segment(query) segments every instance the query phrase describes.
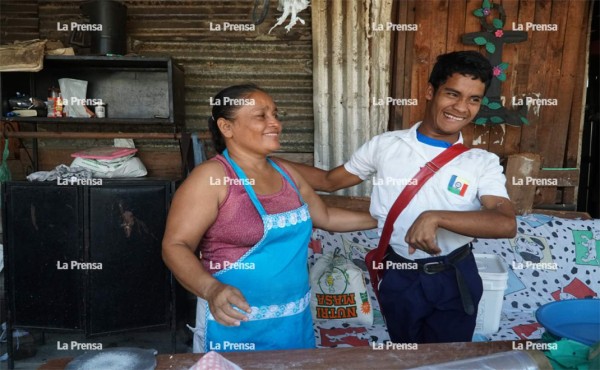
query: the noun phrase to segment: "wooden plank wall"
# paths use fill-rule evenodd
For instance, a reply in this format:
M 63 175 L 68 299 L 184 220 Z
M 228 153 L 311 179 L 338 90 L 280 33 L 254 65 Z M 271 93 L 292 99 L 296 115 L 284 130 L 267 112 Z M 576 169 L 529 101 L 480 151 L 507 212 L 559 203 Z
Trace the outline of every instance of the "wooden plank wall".
M 503 159 L 512 154 L 529 152 L 541 155 L 543 168 L 575 168 L 579 166 L 581 134 L 587 70 L 587 49 L 590 24 L 591 2 L 580 0 L 492 0 L 498 4 L 502 4 L 506 12 L 505 30 L 511 30 L 513 22 L 524 25 L 528 22 L 539 24 L 557 24 L 558 31 L 528 31 L 528 40 L 520 43 L 504 44 L 502 60 L 510 64 L 507 74 L 508 78 L 502 85 L 502 94 L 505 98 L 505 106 L 511 107 L 512 97 L 528 96 L 547 99 L 557 99 L 558 106 L 544 106 L 528 111 L 529 125 L 517 127 L 505 125 L 468 126 L 463 132 L 467 145 L 488 150 L 497 154 Z M 418 106 L 391 106 L 390 129 L 408 128 L 423 117 L 425 109 L 425 91 L 430 70 L 439 54 L 457 50 L 477 50 L 485 52 L 482 47 L 461 44 L 461 35 L 482 30 L 479 21 L 472 13 L 482 5 L 482 0 L 409 0 L 397 2 L 394 16 L 397 23 L 413 23 L 418 25 L 418 32 L 398 32 L 394 46 L 395 62 L 392 72 L 392 96 L 396 98 L 419 98 Z M 556 188 L 543 188 L 536 199 L 537 204 L 575 203 L 576 197 L 575 188 L 564 191 Z

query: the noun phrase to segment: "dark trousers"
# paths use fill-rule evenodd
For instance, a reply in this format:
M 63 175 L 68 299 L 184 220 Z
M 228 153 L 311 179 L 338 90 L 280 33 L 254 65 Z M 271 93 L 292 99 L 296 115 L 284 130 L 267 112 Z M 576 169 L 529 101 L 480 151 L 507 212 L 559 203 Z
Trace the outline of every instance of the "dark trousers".
M 471 316 L 465 313 L 458 287 L 455 268 L 451 267 L 446 270 L 432 274 L 416 270 L 400 269 L 390 269 L 385 272 L 379 288 L 379 301 L 392 342 L 403 343 L 470 342 L 475 328 L 477 312 L 477 307 L 483 292 L 482 280 L 479 276 L 473 253 L 454 264 L 461 271 L 465 279 L 475 307 L 475 311 Z M 444 256 L 419 260 L 419 262 L 431 262 L 443 260 Z

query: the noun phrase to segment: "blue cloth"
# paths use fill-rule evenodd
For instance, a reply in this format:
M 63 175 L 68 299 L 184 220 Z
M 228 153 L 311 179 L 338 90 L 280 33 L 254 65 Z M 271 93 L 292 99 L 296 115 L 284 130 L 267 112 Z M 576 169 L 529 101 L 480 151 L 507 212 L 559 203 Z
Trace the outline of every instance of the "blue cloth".
M 207 309 L 207 322 L 205 350 L 227 351 L 314 348 L 315 344 L 310 307 L 310 289 L 307 262 L 307 248 L 312 230 L 312 223 L 307 205 L 302 199 L 294 183 L 280 167 L 268 158 L 269 162 L 297 192 L 302 204 L 299 208 L 276 214 L 267 214 L 257 197 L 244 172 L 230 157 L 226 149 L 222 155 L 228 160 L 263 220 L 264 234 L 262 239 L 237 261 L 237 268 L 223 269 L 213 276 L 225 284 L 232 285 L 240 290 L 252 308 L 249 321 L 243 322 L 238 327 L 224 326 L 214 320 Z
M 472 340 L 476 323 L 477 307 L 483 293 L 483 285 L 472 253 L 454 265 L 461 271 L 466 281 L 476 308 L 474 315 L 465 314 L 457 282 L 455 269 L 451 268 L 434 274 L 427 274 L 418 270 L 396 269 L 388 269 L 384 274 L 380 287 L 379 301 L 384 315 L 391 341 L 397 343 L 431 343 L 454 342 L 468 342 Z M 417 261 L 424 262 L 432 262 L 444 260 L 445 256 L 422 259 Z

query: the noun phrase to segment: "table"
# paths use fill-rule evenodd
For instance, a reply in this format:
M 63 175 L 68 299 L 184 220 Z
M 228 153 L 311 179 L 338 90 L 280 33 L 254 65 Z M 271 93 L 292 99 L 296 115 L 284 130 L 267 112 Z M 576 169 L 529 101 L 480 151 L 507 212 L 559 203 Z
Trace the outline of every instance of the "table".
M 303 350 L 268 351 L 256 352 L 235 352 L 223 353 L 223 356 L 245 369 L 345 369 L 404 369 L 431 364 L 488 355 L 494 353 L 513 350 L 514 341 L 499 341 L 495 342 L 457 343 L 419 344 L 417 349 L 386 349 L 378 350 L 371 347 L 334 348 Z M 186 354 L 163 354 L 157 356 L 157 370 L 186 370 L 201 358 L 202 354 L 184 353 Z M 38 370 L 62 370 L 72 358 L 60 358 L 50 360 Z M 539 362 L 544 362 L 542 357 Z

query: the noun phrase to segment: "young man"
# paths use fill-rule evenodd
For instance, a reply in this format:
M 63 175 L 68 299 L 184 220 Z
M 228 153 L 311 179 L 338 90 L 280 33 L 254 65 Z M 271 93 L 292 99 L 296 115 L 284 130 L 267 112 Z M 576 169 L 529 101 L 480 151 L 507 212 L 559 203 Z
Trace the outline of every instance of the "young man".
M 418 192 L 395 222 L 386 260 L 403 269 L 387 269 L 379 286 L 380 303 L 392 341 L 410 343 L 455 342 L 470 341 L 474 331 L 478 304 L 483 290 L 470 244 L 474 237 L 491 238 L 512 238 L 516 232 L 514 208 L 507 195 L 504 176 L 497 156 L 482 149 L 471 149 L 455 158 L 438 171 Z M 332 191 L 357 184 L 373 176 L 373 188 L 370 209 L 381 230 L 392 205 L 405 186 L 423 166 L 449 146 L 463 141 L 461 129 L 470 123 L 478 113 L 483 97 L 492 77 L 492 67 L 485 57 L 474 51 L 461 51 L 439 56 L 430 76 L 426 94 L 427 106 L 423 120 L 407 130 L 387 132 L 377 136 L 358 149 L 347 163 L 328 172 L 307 166 L 296 166 L 316 190 Z

